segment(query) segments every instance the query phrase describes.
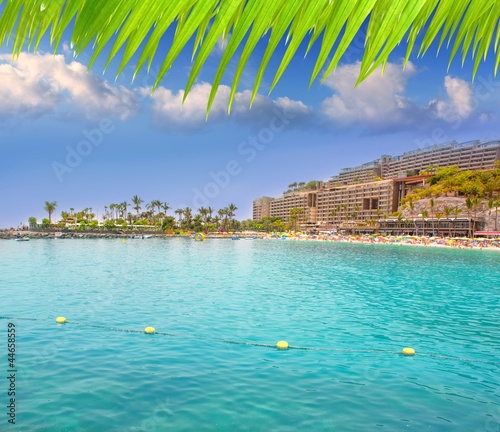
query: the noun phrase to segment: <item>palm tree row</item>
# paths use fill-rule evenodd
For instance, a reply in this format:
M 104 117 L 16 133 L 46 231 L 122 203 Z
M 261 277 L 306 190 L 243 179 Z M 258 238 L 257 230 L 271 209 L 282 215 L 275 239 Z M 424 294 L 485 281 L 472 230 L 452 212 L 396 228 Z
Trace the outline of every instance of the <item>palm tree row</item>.
M 131 225 L 135 223 L 146 222 L 151 225 L 164 225 L 168 221 L 173 226 L 176 219 L 167 215 L 167 213 L 171 208 L 169 204 L 160 200 L 156 199 L 145 205 L 143 210 L 144 200 L 135 194 L 131 199 L 131 203 L 124 202 L 120 203 L 112 203 L 104 207 L 104 212 L 101 219 L 109 226 L 120 225 L 126 224 L 125 220 Z M 235 204 L 231 203 L 226 207 L 216 210 L 211 207 L 200 207 L 196 216 L 190 207 L 179 209 L 174 211 L 178 218 L 178 226 L 189 228 L 193 225 L 208 230 L 211 225 L 213 229 L 224 231 L 237 228 L 241 223 L 234 219 L 237 208 Z M 96 215 L 92 212 L 92 208 L 88 208 L 75 212 L 75 208 L 70 208 L 69 212 L 65 211 L 61 212 L 61 218 L 64 223 L 70 217 L 79 222 L 84 222 L 93 221 Z M 46 201 L 44 208 L 48 213 L 49 217 L 49 223 L 52 223 L 52 216 L 57 206 L 57 202 L 50 202 Z M 128 211 L 129 208 L 136 211 L 135 215 Z
M 201 225 L 206 230 L 212 225 L 215 230 L 227 231 L 228 229 L 237 228 L 239 222 L 234 219 L 236 210 L 238 209 L 235 204 L 231 203 L 228 206 L 216 211 L 211 207 L 206 208 L 204 207 L 199 207 L 197 216 L 193 216 L 193 210 L 189 207 L 177 209 L 173 212 L 178 215 L 179 225 L 190 226 L 194 221 L 197 225 Z M 211 216 L 214 214 L 215 212 L 215 216 Z

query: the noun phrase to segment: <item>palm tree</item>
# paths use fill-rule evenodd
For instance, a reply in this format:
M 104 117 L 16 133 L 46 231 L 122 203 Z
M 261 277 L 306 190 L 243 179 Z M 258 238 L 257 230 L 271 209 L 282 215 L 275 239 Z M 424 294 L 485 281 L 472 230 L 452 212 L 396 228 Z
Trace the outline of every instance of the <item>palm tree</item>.
M 336 209 L 335 211 L 334 209 L 333 212 L 332 210 L 330 214 L 332 217 L 332 226 L 334 226 L 335 217 L 337 213 Z
M 155 213 L 156 203 L 152 201 L 152 202 L 146 205 L 146 209 L 149 210 L 148 215 L 149 220 L 150 218 L 150 222 L 154 224 L 155 222 Z
M 210 220 L 212 217 L 212 215 L 215 210 L 209 206 L 207 209 L 207 212 Z
M 432 222 L 432 230 L 434 236 L 434 212 L 435 203 L 433 198 L 431 198 L 430 201 L 430 205 L 431 213 L 430 211 Z
M 448 206 L 447 205 L 444 209 L 444 215 L 445 217 L 448 221 L 448 228 L 449 226 L 449 220 L 452 209 Z M 449 236 L 451 236 L 451 232 L 452 231 L 448 230 L 449 234 Z
M 399 222 L 400 226 L 402 229 L 402 233 L 404 234 L 404 228 L 402 227 L 401 226 L 401 222 L 403 221 L 403 216 L 401 212 L 399 212 L 397 216 L 398 224 Z
M 500 206 L 500 200 L 496 200 L 494 205 L 495 207 L 495 232 L 497 232 L 497 227 L 498 213 L 498 209 Z
M 454 237 L 456 237 L 456 231 L 455 229 L 456 225 L 456 221 L 458 217 L 462 210 L 461 210 L 457 205 L 453 211 L 455 217 L 454 218 L 453 223 L 453 227 Z
M 438 222 L 438 234 L 439 236 L 440 224 L 440 220 L 442 217 L 443 216 L 442 213 L 438 212 L 436 214 L 436 218 Z
M 121 203 L 122 217 L 124 220 L 126 217 L 128 212 L 127 211 L 127 207 L 129 204 L 125 201 Z
M 347 212 L 345 215 L 346 223 L 346 228 L 349 233 L 349 220 L 350 216 Z
M 357 215 L 353 217 L 356 218 L 359 213 L 360 207 L 357 203 L 355 206 L 355 213 Z
M 304 209 L 302 208 L 297 207 L 290 209 L 290 217 L 293 221 L 294 220 L 295 231 L 297 231 L 297 221 L 300 215 L 304 213 Z
M 425 219 L 428 215 L 428 211 L 427 210 L 423 210 L 421 213 L 422 223 L 422 235 L 425 236 Z
M 140 203 L 141 205 L 144 201 L 141 198 L 136 195 L 132 197 L 132 202 L 134 205 L 133 209 L 137 211 L 137 215 L 139 215 L 139 212 L 141 209 Z
M 191 222 L 192 216 L 192 209 L 189 207 L 185 207 L 187 208 L 183 209 L 184 220 L 188 228 Z
M 165 214 L 165 216 L 167 215 L 167 211 L 171 208 L 167 202 L 163 202 L 162 204 L 161 202 L 161 207 L 163 210 Z
M 112 219 L 114 220 L 118 219 L 117 218 L 114 213 L 115 209 L 119 208 L 118 207 L 118 204 L 115 204 L 113 203 L 109 205 L 109 209 L 110 209 L 112 215 Z
M 408 206 L 410 210 L 410 219 L 413 220 L 415 231 L 415 235 L 417 231 L 417 227 L 415 219 L 413 218 L 414 210 L 414 203 L 412 199 L 411 198 L 408 202 Z
M 225 221 L 227 220 L 226 213 L 226 209 L 219 209 L 218 212 L 219 217 L 222 222 L 223 220 L 223 231 L 225 228 Z
M 490 226 L 491 212 L 495 205 L 495 200 L 492 198 L 491 197 L 488 201 L 488 221 L 487 234 L 487 238 L 489 238 Z
M 217 215 L 216 215 L 213 220 L 214 220 L 215 228 L 218 229 L 219 227 L 220 220 L 221 220 L 219 216 Z
M 178 215 L 179 221 L 179 225 L 180 225 L 183 215 L 184 211 L 183 209 L 177 209 L 173 212 Z
M 57 201 L 51 202 L 45 201 L 45 203 L 44 210 L 48 212 L 49 220 L 50 224 L 51 222 L 51 218 L 52 214 L 55 210 L 57 206 Z
M 290 229 L 291 227 L 295 227 L 294 229 L 296 232 L 296 227 L 298 216 L 297 214 L 291 214 L 289 217 L 289 218 L 291 221 Z
M 471 223 L 470 214 L 473 207 L 473 202 L 470 196 L 469 195 L 466 199 L 466 204 L 468 216 L 469 229 L 468 227 L 469 234 L 469 237 L 471 237 Z
M 158 209 L 158 214 L 161 211 L 162 203 L 160 200 L 153 200 L 152 199 L 151 204 Z
M 198 210 L 198 212 L 203 218 L 204 224 L 206 228 L 207 222 L 208 209 L 204 208 L 205 207 L 200 207 Z
M 482 201 L 482 197 L 481 199 L 478 195 L 475 195 L 472 201 L 472 202 L 474 209 L 474 223 L 473 221 L 474 230 L 478 229 L 477 228 L 476 224 L 477 218 L 477 209 L 479 205 Z
M 230 224 L 231 226 L 232 219 L 233 219 L 235 215 L 235 211 L 238 209 L 235 204 L 231 203 L 227 206 L 228 214 Z

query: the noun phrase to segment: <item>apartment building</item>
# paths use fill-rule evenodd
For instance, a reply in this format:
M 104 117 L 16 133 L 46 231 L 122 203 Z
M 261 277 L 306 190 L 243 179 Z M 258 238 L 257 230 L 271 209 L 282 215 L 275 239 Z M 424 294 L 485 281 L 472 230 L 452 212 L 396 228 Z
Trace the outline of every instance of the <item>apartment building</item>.
M 270 203 L 275 199 L 273 198 L 264 196 L 253 201 L 253 220 L 259 221 L 266 217 L 270 217 Z
M 303 191 L 291 192 L 283 195 L 282 197 L 274 199 L 270 204 L 270 211 L 271 217 L 277 217 L 286 223 L 290 216 L 290 210 L 294 208 L 301 208 L 304 210 L 302 214 L 298 215 L 298 223 L 303 226 L 306 222 L 309 224 L 315 224 L 317 221 L 317 198 L 318 190 L 311 191 Z
M 488 169 L 493 167 L 496 161 L 500 160 L 500 141 L 491 141 L 482 143 L 478 141 L 470 141 L 459 144 L 455 142 L 445 145 L 437 145 L 419 149 L 396 156 L 386 162 L 384 167 L 383 178 L 392 178 L 405 177 L 417 174 L 431 165 L 442 167 L 455 165 L 462 170 L 471 170 Z
M 305 211 L 299 218 L 300 225 L 304 228 L 327 228 L 347 221 L 346 216 L 359 222 L 377 218 L 377 213 L 390 215 L 398 210 L 400 200 L 415 188 L 424 185 L 428 175 L 418 175 L 429 166 L 443 167 L 455 165 L 462 170 L 470 170 L 491 169 L 500 158 L 500 141 L 468 141 L 460 144 L 456 142 L 422 148 L 396 156 L 383 155 L 377 160 L 355 167 L 342 169 L 338 176 L 332 176 L 327 183 L 319 182 L 317 190 L 290 192 L 277 199 L 266 197 L 254 201 L 253 220 L 261 220 L 264 214 L 280 218 L 285 222 L 289 219 L 291 208 L 298 207 Z M 337 213 L 332 217 L 332 210 Z M 375 181 L 378 176 L 381 180 Z
M 342 169 L 335 181 L 346 184 L 355 184 L 373 180 L 377 177 L 384 179 L 391 179 L 416 175 L 431 165 L 442 167 L 455 165 L 462 170 L 469 170 L 488 169 L 493 167 L 496 161 L 500 161 L 500 141 L 489 141 L 485 142 L 473 141 L 459 143 L 455 142 L 421 148 L 395 156 L 383 155 L 378 159 L 355 167 Z
M 382 176 L 381 169 L 382 167 L 378 159 L 375 161 L 369 162 L 359 166 L 351 168 L 343 168 L 340 172 L 338 176 L 338 181 L 345 184 L 355 184 L 367 181 L 372 181 L 376 178 Z
M 377 214 L 391 214 L 397 210 L 398 206 L 398 191 L 396 184 L 393 180 L 386 180 L 352 185 L 348 185 L 330 188 L 326 188 L 318 192 L 317 203 L 317 224 L 325 228 L 334 224 L 336 225 L 342 222 L 346 221 L 346 214 L 351 218 L 353 214 L 357 214 L 354 219 L 359 221 L 378 218 Z M 336 215 L 331 215 L 334 210 Z

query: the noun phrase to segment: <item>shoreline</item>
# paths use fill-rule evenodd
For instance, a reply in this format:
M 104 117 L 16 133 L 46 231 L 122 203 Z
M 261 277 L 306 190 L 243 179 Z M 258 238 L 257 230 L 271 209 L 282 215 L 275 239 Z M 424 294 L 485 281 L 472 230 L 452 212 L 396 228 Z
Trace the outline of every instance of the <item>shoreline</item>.
M 407 246 L 411 246 L 429 248 L 438 248 L 452 250 L 481 250 L 500 251 L 500 241 L 496 242 L 494 239 L 486 240 L 473 239 L 452 241 L 446 238 L 436 238 L 432 240 L 428 238 L 411 239 L 408 237 L 377 237 L 371 238 L 355 236 L 345 237 L 332 237 L 328 236 L 327 238 L 307 238 L 293 237 L 286 240 L 290 241 L 301 242 L 305 241 L 354 244 L 361 245 Z M 269 236 L 265 239 L 272 239 Z M 496 244 L 490 244 L 495 241 Z
M 148 238 L 185 238 L 192 239 L 195 233 L 185 234 L 166 234 L 162 232 L 154 233 L 150 232 L 142 233 L 132 233 L 102 232 L 81 232 L 77 231 L 71 232 L 54 232 L 12 231 L 0 231 L 0 240 L 14 240 L 20 237 L 29 237 L 30 240 L 41 239 L 133 239 L 132 236 L 141 236 L 142 234 Z M 205 239 L 227 239 L 231 240 L 233 236 L 237 236 L 241 238 L 264 238 L 264 235 L 246 234 L 241 233 L 233 234 L 214 234 L 206 235 Z M 142 238 L 136 238 L 139 240 Z
M 420 238 L 398 237 L 374 237 L 370 238 L 355 236 L 346 237 L 328 236 L 290 236 L 285 239 L 277 238 L 267 234 L 249 234 L 237 233 L 236 236 L 242 239 L 248 238 L 253 239 L 282 241 L 305 242 L 340 243 L 363 245 L 409 246 L 455 250 L 477 250 L 500 251 L 500 241 L 496 242 L 494 239 L 484 240 L 480 239 L 456 240 L 452 241 L 446 238 Z M 19 237 L 29 237 L 30 240 L 72 239 L 133 239 L 131 234 L 118 233 L 76 232 L 69 233 L 51 232 L 10 231 L 0 232 L 0 240 L 15 240 Z M 148 233 L 146 240 L 151 238 L 158 239 L 179 238 L 193 239 L 193 234 L 180 234 Z M 214 234 L 206 237 L 206 239 L 222 239 L 231 240 L 234 234 Z M 133 235 L 142 235 L 138 233 Z

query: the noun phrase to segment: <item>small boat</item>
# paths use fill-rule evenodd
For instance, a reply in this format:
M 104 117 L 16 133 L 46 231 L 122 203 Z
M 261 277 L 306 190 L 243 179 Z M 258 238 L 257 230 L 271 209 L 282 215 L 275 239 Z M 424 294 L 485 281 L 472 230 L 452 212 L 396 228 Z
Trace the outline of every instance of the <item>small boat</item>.
M 19 237 L 21 238 L 17 238 L 14 240 L 19 241 L 28 241 L 30 240 L 29 237 Z
M 238 237 L 232 237 L 232 240 L 240 240 L 240 238 Z
M 134 235 L 130 237 L 133 239 L 147 239 L 152 237 L 152 235 Z

